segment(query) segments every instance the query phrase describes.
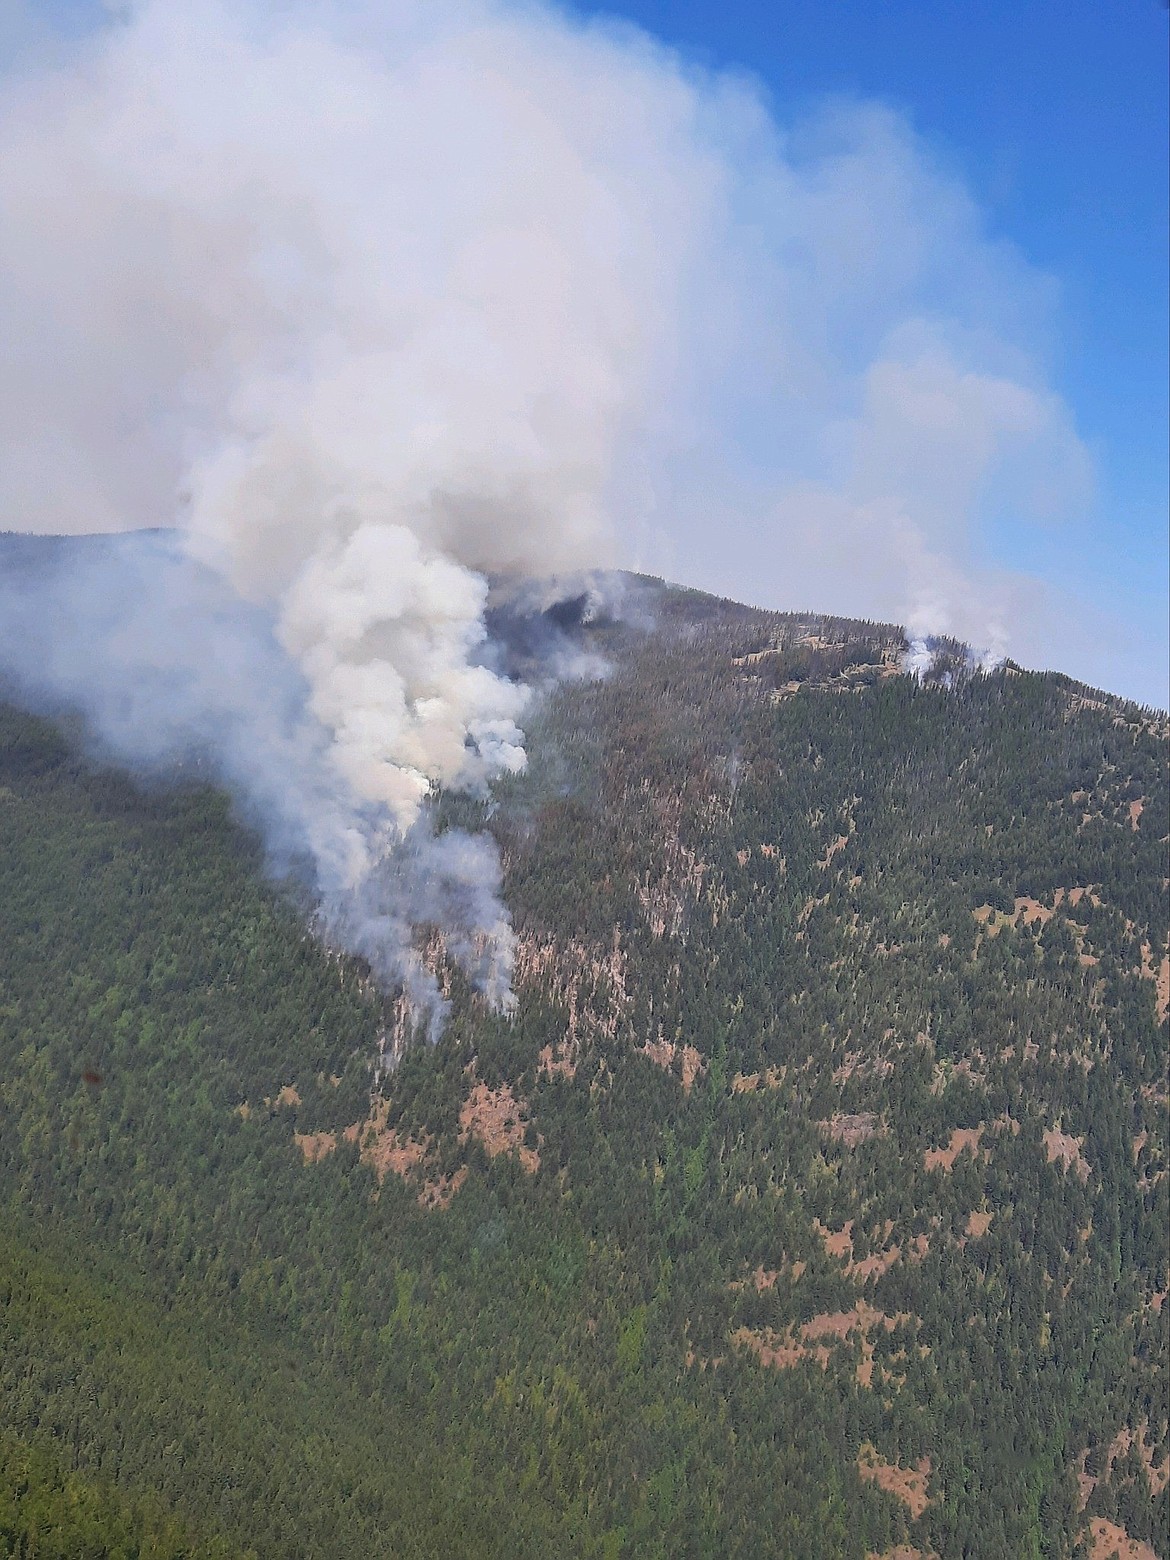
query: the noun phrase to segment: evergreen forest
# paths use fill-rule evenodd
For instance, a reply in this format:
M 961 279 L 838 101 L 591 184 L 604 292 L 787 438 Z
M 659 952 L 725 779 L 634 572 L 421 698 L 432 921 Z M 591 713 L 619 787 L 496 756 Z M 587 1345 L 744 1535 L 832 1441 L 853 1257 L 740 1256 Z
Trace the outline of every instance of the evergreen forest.
M 414 1032 L 405 1002 L 313 936 L 300 889 L 267 874 L 261 843 L 199 775 L 145 781 L 96 756 L 80 718 L 0 703 L 0 1557 L 132 1560 L 546 1560 L 758 1560 L 1166 1560 L 1170 1553 L 1168 1068 L 1170 795 L 1167 718 L 1048 673 L 970 671 L 960 646 L 944 646 L 923 680 L 901 674 L 899 628 L 755 609 L 635 579 L 637 613 L 562 626 L 595 670 L 538 694 L 527 717 L 530 765 L 483 800 L 437 796 L 435 826 L 489 829 L 498 841 L 517 946 L 514 1012 L 492 1013 L 428 934 L 423 947 L 452 1004 L 436 1044 Z

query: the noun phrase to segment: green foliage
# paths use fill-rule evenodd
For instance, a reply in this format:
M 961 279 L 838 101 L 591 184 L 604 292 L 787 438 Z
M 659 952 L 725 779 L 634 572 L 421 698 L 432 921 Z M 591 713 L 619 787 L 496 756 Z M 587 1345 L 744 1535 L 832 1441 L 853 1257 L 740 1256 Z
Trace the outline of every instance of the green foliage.
M 1093 1514 L 1165 1550 L 1168 1377 L 1166 1035 L 1154 977 L 1166 952 L 1166 731 L 1157 719 L 1052 678 L 1006 673 L 927 688 L 888 674 L 898 632 L 874 625 L 797 621 L 662 590 L 652 633 L 601 623 L 588 632 L 612 675 L 562 689 L 533 712 L 531 772 L 501 785 L 491 820 L 508 860 L 506 895 L 521 941 L 519 1009 L 505 1022 L 456 981 L 450 1029 L 375 1086 L 377 1040 L 396 1015 L 356 966 L 316 945 L 292 896 L 265 883 L 259 851 L 206 786 L 146 790 L 82 758 L 75 734 L 0 706 L 0 1544 L 0 1555 L 766 1556 L 858 1560 L 904 1543 L 951 1558 L 1072 1557 Z M 460 1112 L 474 1085 L 512 1089 L 536 1172 L 467 1133 Z M 379 1180 L 360 1144 L 376 1086 L 387 1130 L 427 1146 L 423 1165 Z M 903 1475 L 926 1466 L 922 1513 L 865 1474 L 865 1448 Z M 426 1189 L 460 1172 L 448 1205 L 427 1206 Z M 293 1135 L 327 1135 L 329 1149 L 309 1163 Z M 443 816 L 468 820 L 472 804 L 445 798 Z M 1082 1513 L 1076 1472 L 1095 1478 Z
M 39 1560 L 248 1560 L 240 1551 L 220 1541 L 201 1543 L 157 1502 L 148 1498 L 130 1500 L 109 1484 L 65 1471 L 49 1452 L 21 1441 L 9 1433 L 0 1431 L 0 1555 L 6 1560 L 19 1560 L 35 1556 Z

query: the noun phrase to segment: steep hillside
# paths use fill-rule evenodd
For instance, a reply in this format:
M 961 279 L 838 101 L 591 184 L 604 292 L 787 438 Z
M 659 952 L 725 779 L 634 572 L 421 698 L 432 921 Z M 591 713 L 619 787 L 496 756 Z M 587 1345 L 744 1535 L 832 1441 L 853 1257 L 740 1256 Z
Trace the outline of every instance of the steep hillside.
M 404 1005 L 308 936 L 294 893 L 265 882 L 258 847 L 233 824 L 227 799 L 199 784 L 145 788 L 83 756 L 77 734 L 6 705 L 0 734 L 0 1441 L 57 1491 L 73 1478 L 126 1523 L 147 1491 L 206 1544 L 268 1556 L 778 1556 L 1163 1557 L 1170 1551 L 1167 1177 L 1168 791 L 1165 719 L 1048 675 L 969 672 L 959 646 L 942 646 L 924 683 L 900 674 L 901 631 L 872 624 L 774 615 L 630 580 L 621 621 L 577 602 L 528 624 L 502 610 L 493 621 L 501 662 L 531 676 L 553 638 L 592 674 L 541 697 L 528 723 L 531 767 L 484 804 L 441 797 L 439 822 L 489 827 L 501 844 L 518 947 L 515 1014 L 490 1015 L 430 938 L 426 951 L 454 1006 L 438 1045 L 413 1044 Z M 0 1480 L 0 1554 L 22 1544 Z M 173 1553 L 110 1540 L 94 1554 Z

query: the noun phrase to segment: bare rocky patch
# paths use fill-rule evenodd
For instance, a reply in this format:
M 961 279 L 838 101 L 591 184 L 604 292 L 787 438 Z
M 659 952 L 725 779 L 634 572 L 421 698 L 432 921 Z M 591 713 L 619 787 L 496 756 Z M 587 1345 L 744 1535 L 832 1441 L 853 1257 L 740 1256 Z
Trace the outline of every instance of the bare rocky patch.
M 345 1140 L 359 1143 L 361 1160 L 374 1170 L 379 1183 L 390 1173 L 405 1178 L 426 1160 L 430 1144 L 429 1138 L 415 1139 L 401 1136 L 398 1131 L 387 1126 L 388 1101 L 381 1099 L 374 1103 L 368 1118 L 345 1129 Z
M 924 1167 L 927 1171 L 938 1170 L 950 1171 L 961 1153 L 968 1152 L 973 1156 L 977 1155 L 984 1128 L 982 1124 L 975 1128 L 956 1128 L 952 1130 L 948 1144 L 944 1147 L 927 1150 L 924 1157 Z
M 802 1325 L 790 1327 L 781 1333 L 768 1329 L 738 1328 L 731 1336 L 732 1343 L 748 1349 L 766 1366 L 780 1369 L 791 1368 L 808 1359 L 813 1359 L 826 1369 L 834 1348 L 855 1337 L 861 1342 L 861 1357 L 857 1367 L 857 1381 L 864 1387 L 871 1386 L 874 1364 L 874 1353 L 870 1335 L 879 1330 L 892 1331 L 895 1327 L 912 1320 L 906 1312 L 891 1316 L 861 1300 L 848 1311 L 818 1314 Z
M 1130 1538 L 1126 1530 L 1116 1523 L 1103 1518 L 1094 1518 L 1089 1522 L 1090 1550 L 1091 1560 L 1113 1560 L 1114 1555 L 1119 1560 L 1161 1560 L 1155 1550 L 1147 1543 Z
M 732 1078 L 730 1087 L 732 1093 L 752 1093 L 762 1090 L 770 1090 L 779 1088 L 783 1081 L 787 1071 L 785 1067 L 771 1067 L 762 1072 L 757 1071 L 749 1074 L 738 1073 Z
M 908 1469 L 882 1459 L 870 1442 L 864 1442 L 861 1447 L 858 1459 L 858 1469 L 862 1478 L 873 1482 L 908 1506 L 912 1519 L 917 1520 L 930 1504 L 928 1490 L 932 1462 L 928 1456 L 921 1457 L 914 1469 Z
M 577 1047 L 572 1041 L 561 1041 L 556 1047 L 550 1044 L 543 1047 L 538 1056 L 538 1071 L 550 1077 L 562 1076 L 568 1079 L 575 1077 L 577 1069 Z
M 856 1147 L 880 1131 L 879 1118 L 874 1112 L 862 1112 L 858 1113 L 838 1113 L 828 1120 L 817 1123 L 818 1128 L 833 1141 L 838 1141 L 850 1148 Z
M 1084 1138 L 1064 1133 L 1058 1126 L 1045 1131 L 1043 1138 L 1049 1163 L 1061 1163 L 1067 1171 L 1073 1171 L 1083 1183 L 1087 1181 L 1091 1167 L 1081 1154 Z
M 461 1137 L 476 1137 L 490 1156 L 515 1153 L 524 1169 L 534 1174 L 540 1163 L 538 1151 L 526 1145 L 525 1138 L 529 1120 L 525 1106 L 517 1100 L 510 1085 L 505 1083 L 494 1089 L 481 1082 L 476 1082 L 460 1111 Z
M 337 1146 L 337 1136 L 334 1132 L 310 1133 L 293 1132 L 294 1142 L 301 1151 L 305 1164 L 315 1164 L 335 1151 Z
M 676 1056 L 679 1060 L 679 1068 L 684 1092 L 689 1093 L 696 1079 L 705 1066 L 701 1053 L 694 1047 L 688 1044 L 680 1046 L 673 1042 L 660 1039 L 653 1041 L 647 1041 L 642 1048 L 642 1053 L 664 1070 L 674 1071 Z

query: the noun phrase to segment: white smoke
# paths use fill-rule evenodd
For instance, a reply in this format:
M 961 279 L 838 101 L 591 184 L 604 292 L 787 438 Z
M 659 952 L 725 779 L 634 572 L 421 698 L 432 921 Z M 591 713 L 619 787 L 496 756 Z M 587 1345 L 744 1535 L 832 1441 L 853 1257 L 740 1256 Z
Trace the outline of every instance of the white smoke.
M 1087 462 L 1064 409 L 1038 378 L 1026 336 L 1044 287 L 982 233 L 977 212 L 891 113 L 838 107 L 783 135 L 749 82 L 694 72 L 635 30 L 584 24 L 541 4 L 504 0 L 133 0 L 97 30 L 11 75 L 0 91 L 0 529 L 82 533 L 177 525 L 187 555 L 222 583 L 216 624 L 236 605 L 269 625 L 265 667 L 283 653 L 313 755 L 311 786 L 268 740 L 220 762 L 268 829 L 298 827 L 336 925 L 353 946 L 406 948 L 414 922 L 442 912 L 466 966 L 502 1001 L 511 946 L 487 844 L 443 846 L 442 894 L 425 893 L 426 796 L 437 786 L 482 790 L 496 774 L 522 768 L 524 692 L 482 652 L 488 574 L 546 576 L 632 561 L 784 606 L 803 600 L 989 643 L 1016 606 L 972 545 L 982 514 L 1063 509 L 1085 487 Z M 207 671 L 219 652 L 168 626 L 137 606 L 123 614 L 116 653 L 149 669 L 185 649 L 195 658 L 163 730 L 196 730 L 214 748 L 218 711 L 233 706 L 232 730 L 263 729 L 264 670 L 237 654 L 229 677 Z M 101 711 L 100 670 L 75 657 L 62 686 Z M 152 752 L 158 738 L 121 724 L 117 750 Z M 170 578 L 172 615 L 194 610 Z M 455 913 L 460 873 L 475 908 Z M 374 959 L 400 977 L 408 956 Z
M 191 626 L 168 644 L 166 624 L 126 602 L 117 632 L 98 633 L 82 655 L 70 603 L 125 594 L 105 568 L 72 576 L 34 615 L 57 626 L 58 651 L 29 665 L 29 637 L 9 596 L 6 660 L 25 682 L 80 698 L 119 755 L 153 759 L 161 734 L 200 735 L 271 836 L 293 831 L 315 862 L 329 932 L 417 991 L 426 979 L 408 951 L 413 925 L 438 916 L 448 948 L 496 1002 L 505 1002 L 512 945 L 490 842 L 429 836 L 421 807 L 436 785 L 481 791 L 496 773 L 523 768 L 523 688 L 493 670 L 480 653 L 488 570 L 543 574 L 605 560 L 608 538 L 607 490 L 620 441 L 647 393 L 673 307 L 658 244 L 686 256 L 693 209 L 679 171 L 655 189 L 655 124 L 681 126 L 694 107 L 675 75 L 541 15 L 509 17 L 486 8 L 255 6 L 162 0 L 137 6 L 85 43 L 67 65 L 9 85 L 0 119 L 1 303 L 8 349 L 0 381 L 2 523 L 34 531 L 110 531 L 178 522 L 188 552 L 264 616 L 301 676 L 310 761 L 265 729 L 265 660 L 237 655 L 225 681 L 214 627 L 171 572 L 168 601 Z M 101 681 L 126 653 L 139 659 L 147 696 L 110 704 Z M 181 646 L 193 675 L 160 683 L 151 671 Z M 251 752 L 220 733 L 252 732 Z
M 977 673 L 989 674 L 1003 666 L 1006 656 L 994 647 L 976 648 L 932 635 L 910 638 L 900 658 L 900 671 L 920 682 L 938 682 L 948 687 Z
M 929 638 L 914 638 L 910 642 L 901 659 L 900 665 L 903 672 L 919 681 L 925 680 L 934 668 L 936 660 L 936 647 Z
M 222 779 L 231 787 L 245 820 L 261 829 L 273 870 L 311 876 L 320 900 L 317 922 L 327 941 L 366 957 L 379 982 L 403 986 L 433 1035 L 447 1010 L 436 977 L 414 949 L 415 928 L 437 923 L 448 952 L 495 1007 L 509 1008 L 514 936 L 499 897 L 500 867 L 492 839 L 451 830 L 435 836 L 426 809 L 404 826 L 393 808 L 369 800 L 338 773 L 337 738 L 311 711 L 312 688 L 277 640 L 269 611 L 244 604 L 219 576 L 185 558 L 172 533 L 140 533 L 80 540 L 0 537 L 0 666 L 19 693 L 50 709 L 84 708 L 103 754 L 144 773 Z

